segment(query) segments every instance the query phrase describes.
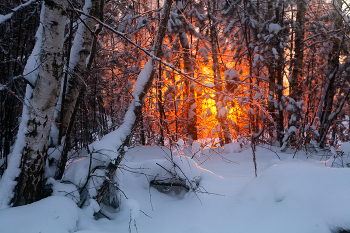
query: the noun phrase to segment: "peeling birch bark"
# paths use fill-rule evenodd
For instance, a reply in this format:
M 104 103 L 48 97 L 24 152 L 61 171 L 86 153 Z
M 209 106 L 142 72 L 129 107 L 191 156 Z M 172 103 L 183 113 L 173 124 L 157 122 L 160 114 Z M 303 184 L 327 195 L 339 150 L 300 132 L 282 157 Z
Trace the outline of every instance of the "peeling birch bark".
M 44 177 L 47 154 L 47 149 L 50 130 L 54 111 L 58 98 L 63 70 L 63 64 L 62 60 L 63 54 L 64 28 L 65 30 L 67 1 L 63 0 L 45 0 L 43 4 L 41 16 L 41 21 L 43 25 L 37 34 L 38 38 L 36 45 L 40 64 L 32 80 L 34 84 L 34 89 L 27 85 L 25 105 L 23 109 L 22 120 L 17 137 L 13 152 L 10 158 L 9 165 L 1 181 L 0 189 L 7 188 L 6 195 L 2 191 L 0 194 L 2 201 L 0 208 L 5 208 L 10 202 L 15 206 L 25 205 L 39 200 L 41 197 L 42 186 L 44 185 Z M 25 66 L 27 70 L 35 70 L 34 66 L 29 67 Z
M 95 20 L 82 14 L 81 19 L 86 23 L 84 24 L 81 22 L 78 27 L 77 33 L 74 39 L 73 45 L 71 49 L 71 54 L 70 58 L 69 71 L 73 71 L 68 80 L 68 84 L 67 89 L 65 95 L 66 97 L 64 101 L 66 106 L 63 106 L 63 110 L 60 114 L 59 121 L 61 124 L 59 135 L 60 134 L 59 140 L 65 135 L 73 112 L 76 104 L 78 95 L 84 80 L 81 80 L 78 74 L 80 74 L 83 79 L 86 75 L 88 58 L 89 58 L 92 49 L 93 39 L 93 35 L 89 29 L 93 30 L 96 24 Z M 85 14 L 95 16 L 99 13 L 99 0 L 86 0 L 83 10 Z

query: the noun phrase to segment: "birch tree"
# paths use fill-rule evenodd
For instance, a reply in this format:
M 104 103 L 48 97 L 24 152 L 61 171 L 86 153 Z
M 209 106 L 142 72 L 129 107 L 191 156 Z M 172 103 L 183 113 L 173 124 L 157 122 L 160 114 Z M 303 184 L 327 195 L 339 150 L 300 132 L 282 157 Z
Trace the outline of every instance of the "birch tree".
M 79 24 L 77 32 L 74 39 L 70 54 L 69 64 L 68 71 L 72 74 L 69 75 L 68 84 L 66 90 L 64 90 L 66 98 L 64 99 L 65 103 L 61 113 L 60 120 L 61 124 L 60 131 L 60 139 L 65 135 L 68 125 L 71 119 L 71 116 L 75 106 L 83 80 L 79 79 L 82 77 L 86 77 L 87 65 L 89 61 L 88 59 L 90 55 L 92 47 L 95 25 L 96 23 L 93 19 L 86 16 L 87 15 L 97 16 L 99 12 L 100 8 L 100 0 L 86 0 L 83 10 L 86 15 L 83 15 L 80 17 L 81 21 Z
M 59 106 L 61 110 L 58 114 L 58 118 L 55 120 L 59 123 L 59 128 L 58 143 L 60 143 L 61 139 L 65 136 L 69 125 L 72 120 L 72 117 L 79 94 L 79 93 L 83 86 L 83 82 L 86 80 L 87 74 L 87 66 L 92 58 L 90 55 L 93 47 L 94 31 L 96 23 L 94 19 L 87 16 L 88 15 L 96 16 L 100 13 L 103 0 L 86 0 L 84 6 L 83 11 L 86 15 L 80 17 L 80 21 L 73 43 L 70 53 L 69 63 L 67 69 L 70 75 L 65 77 L 62 81 L 63 85 L 61 96 L 61 105 Z M 67 153 L 63 153 L 61 159 L 58 163 L 57 167 L 56 178 L 60 179 L 62 177 L 67 159 Z
M 24 74 L 26 78 L 31 84 L 27 86 L 25 100 L 25 104 L 23 108 L 22 119 L 14 148 L 9 161 L 9 165 L 0 182 L 0 192 L 1 208 L 6 208 L 10 202 L 15 206 L 31 203 L 40 199 L 42 188 L 44 184 L 44 177 L 47 153 L 48 142 L 53 115 L 59 93 L 63 69 L 63 64 L 62 60 L 63 54 L 64 31 L 66 19 L 66 13 L 67 1 L 63 0 L 49 1 L 48 0 L 43 2 L 40 19 L 42 23 L 39 28 L 36 34 L 37 41 L 34 49 L 25 69 Z

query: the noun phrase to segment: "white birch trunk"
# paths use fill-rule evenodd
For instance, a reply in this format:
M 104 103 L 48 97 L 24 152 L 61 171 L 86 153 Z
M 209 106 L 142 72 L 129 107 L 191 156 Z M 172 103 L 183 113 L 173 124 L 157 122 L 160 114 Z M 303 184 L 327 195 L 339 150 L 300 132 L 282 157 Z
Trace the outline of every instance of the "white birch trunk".
M 0 208 L 6 208 L 10 202 L 15 206 L 31 203 L 40 199 L 44 176 L 47 153 L 47 148 L 51 124 L 59 93 L 63 68 L 62 58 L 63 53 L 64 30 L 66 19 L 66 9 L 67 1 L 63 0 L 46 0 L 43 4 L 41 16 L 41 21 L 44 25 L 39 27 L 37 34 L 37 40 L 35 48 L 27 65 L 25 71 L 34 71 L 29 79 L 30 83 L 34 83 L 34 90 L 28 85 L 26 91 L 26 95 L 25 104 L 23 108 L 22 119 L 14 148 L 9 161 L 9 165 L 0 183 Z M 38 67 L 34 66 L 35 56 L 39 58 Z
M 80 74 L 81 78 L 86 76 L 87 64 L 91 51 L 93 42 L 93 35 L 90 30 L 94 31 L 96 21 L 82 14 L 81 19 L 86 23 L 80 22 L 80 23 L 72 45 L 70 58 L 70 62 L 68 71 L 72 71 L 72 74 L 69 76 L 67 90 L 62 90 L 66 92 L 63 110 L 60 114 L 60 118 L 59 122 L 63 125 L 60 126 L 60 139 L 65 135 L 73 112 L 75 107 L 81 86 L 83 81 L 77 74 Z M 99 10 L 99 0 L 86 0 L 83 10 L 85 14 L 95 16 Z

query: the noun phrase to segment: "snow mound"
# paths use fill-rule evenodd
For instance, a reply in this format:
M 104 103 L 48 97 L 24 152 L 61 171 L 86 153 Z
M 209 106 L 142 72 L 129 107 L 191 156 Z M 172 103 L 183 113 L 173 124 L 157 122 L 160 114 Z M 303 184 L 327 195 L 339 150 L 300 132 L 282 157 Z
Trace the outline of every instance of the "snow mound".
M 77 223 L 79 217 L 78 212 L 79 209 L 73 201 L 68 198 L 59 196 L 52 196 L 31 204 L 19 207 L 12 208 L 4 210 L 0 210 L 0 224 L 2 233 L 17 233 L 21 232 L 30 233 L 62 233 L 75 232 Z
M 78 187 L 83 187 L 87 180 L 89 172 L 89 168 L 93 169 L 94 168 L 98 166 L 105 166 L 107 162 L 104 162 L 105 158 L 101 155 L 97 153 L 96 153 L 91 157 L 90 158 L 88 154 L 83 154 L 72 161 L 70 161 L 70 163 L 67 169 L 66 169 L 62 180 L 65 181 L 70 182 L 77 186 Z
M 228 154 L 229 153 L 238 153 L 242 151 L 242 149 L 239 143 L 237 142 L 233 143 L 225 144 L 224 147 L 224 153 Z
M 93 215 L 99 211 L 101 209 L 99 205 L 96 200 L 92 199 L 89 199 L 89 205 L 84 208 L 83 210 L 86 214 L 86 215 L 91 217 L 92 219 L 93 217 Z
M 176 194 L 180 194 L 182 192 L 182 188 L 186 189 L 187 191 L 194 190 L 198 187 L 200 180 L 200 171 L 195 162 L 191 158 L 184 156 L 177 156 L 170 160 L 166 160 L 161 163 L 156 163 L 157 167 L 153 167 L 154 179 L 149 183 L 160 191 L 166 193 L 169 191 L 175 191 Z M 172 190 L 172 187 L 177 187 L 181 189 Z
M 338 152 L 341 152 L 338 154 L 333 147 L 329 148 L 331 149 L 331 154 L 333 155 L 334 159 L 333 161 L 329 160 L 328 162 L 332 162 L 330 166 L 337 167 L 350 167 L 350 142 L 346 142 L 342 144 Z
M 344 155 L 350 157 L 350 142 L 346 142 L 342 144 L 340 148 L 341 151 L 343 151 Z
M 127 199 L 126 204 L 127 209 L 131 210 L 130 211 L 130 219 L 132 220 L 136 219 L 139 215 L 140 211 L 140 206 L 138 202 L 136 200 L 132 199 Z
M 346 142 L 341 145 L 340 149 L 343 153 L 342 158 L 344 167 L 345 166 L 350 167 L 350 142 Z
M 201 143 L 196 141 L 195 140 L 192 144 L 192 154 L 193 156 L 195 155 L 199 155 L 200 157 L 201 149 Z
M 53 179 L 51 176 L 47 181 L 46 185 L 47 184 L 51 184 L 52 186 L 53 191 L 52 196 L 65 196 L 77 203 L 80 201 L 80 195 L 75 185 L 66 183 L 62 183 Z
M 234 214 L 231 218 L 236 220 L 233 229 L 237 232 L 261 232 L 261 228 L 266 232 L 272 233 L 276 232 L 305 233 L 315 232 L 322 233 L 329 233 L 341 229 L 350 230 L 350 201 L 349 197 L 350 191 L 349 169 L 336 169 L 323 167 L 300 162 L 302 163 L 292 163 L 278 164 L 269 168 L 259 177 L 253 180 L 246 185 L 240 193 L 234 208 Z M 247 225 L 246 219 L 250 219 Z

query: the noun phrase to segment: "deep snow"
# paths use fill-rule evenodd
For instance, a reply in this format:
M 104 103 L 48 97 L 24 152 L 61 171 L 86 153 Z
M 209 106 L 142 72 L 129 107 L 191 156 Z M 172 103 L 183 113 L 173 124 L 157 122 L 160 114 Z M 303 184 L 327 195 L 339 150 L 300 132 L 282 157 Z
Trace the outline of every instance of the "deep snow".
M 257 148 L 258 177 L 254 178 L 254 169 L 251 150 L 248 146 L 240 150 L 235 143 L 224 150 L 220 148 L 203 150 L 195 155 L 194 160 L 200 167 L 193 166 L 192 155 L 188 149 L 184 149 L 186 157 L 176 158 L 188 178 L 200 177 L 200 187 L 194 192 L 176 194 L 172 193 L 165 194 L 148 185 L 150 177 L 144 174 L 154 175 L 163 170 L 156 163 L 167 167 L 167 160 L 172 155 L 167 147 L 137 147 L 129 150 L 124 158 L 123 169 L 119 172 L 120 186 L 128 199 L 120 195 L 121 205 L 117 210 L 107 210 L 112 221 L 105 218 L 93 221 L 93 213 L 99 209 L 96 202 L 90 200 L 90 205 L 82 210 L 77 207 L 74 201 L 62 196 L 54 196 L 26 206 L 0 210 L 0 232 L 78 232 L 82 233 L 105 232 L 119 232 L 172 233 L 200 232 L 271 233 L 329 233 L 338 229 L 350 229 L 350 168 L 329 168 L 333 161 L 331 153 L 307 154 L 303 153 L 293 154 L 277 152 L 281 160 L 276 155 L 277 148 Z M 51 180 L 57 187 L 61 185 Z

